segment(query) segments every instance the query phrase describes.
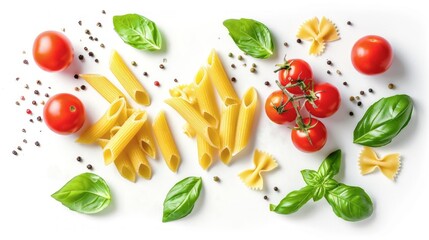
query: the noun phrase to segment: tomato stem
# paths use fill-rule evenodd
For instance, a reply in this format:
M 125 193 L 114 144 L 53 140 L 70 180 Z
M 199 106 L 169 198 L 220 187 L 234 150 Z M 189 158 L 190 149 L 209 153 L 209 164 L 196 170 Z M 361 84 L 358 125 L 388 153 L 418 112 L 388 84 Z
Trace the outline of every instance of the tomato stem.
M 76 111 L 76 107 L 73 105 L 69 107 L 69 109 L 71 112 L 75 112 Z

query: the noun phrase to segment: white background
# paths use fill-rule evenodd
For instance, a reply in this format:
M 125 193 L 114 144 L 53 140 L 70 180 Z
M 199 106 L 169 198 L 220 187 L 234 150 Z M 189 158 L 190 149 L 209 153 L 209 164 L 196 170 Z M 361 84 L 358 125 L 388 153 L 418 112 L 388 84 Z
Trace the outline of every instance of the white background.
M 427 52 L 428 32 L 426 14 L 418 1 L 268 1 L 199 1 L 192 4 L 184 1 L 12 1 L 6 6 L 2 3 L 0 9 L 2 32 L 0 65 L 2 69 L 0 90 L 3 112 L 1 117 L 2 139 L 0 154 L 0 239 L 75 239 L 106 238 L 135 239 L 168 237 L 177 239 L 262 238 L 273 236 L 286 239 L 318 237 L 322 239 L 387 239 L 393 237 L 427 236 L 428 199 L 429 195 L 427 127 L 428 117 L 427 89 L 429 77 Z M 77 92 L 72 90 L 85 82 L 73 79 L 74 73 L 101 73 L 117 83 L 107 66 L 110 49 L 117 49 L 128 62 L 134 60 L 140 65 L 133 69 L 150 93 L 153 104 L 146 109 L 152 117 L 161 109 L 165 109 L 182 157 L 182 163 L 177 175 L 169 171 L 162 159 L 152 160 L 153 178 L 149 181 L 139 179 L 135 184 L 122 179 L 113 165 L 104 166 L 101 151 L 97 146 L 83 146 L 73 142 L 77 135 L 62 136 L 51 133 L 42 122 L 31 124 L 24 110 L 31 107 L 35 117 L 42 113 L 42 107 L 31 106 L 31 100 L 41 101 L 45 92 L 53 93 L 72 92 L 84 102 L 87 112 L 87 125 L 102 115 L 108 105 L 93 89 Z M 180 133 L 184 120 L 163 102 L 176 77 L 180 83 L 190 83 L 200 66 L 204 65 L 211 48 L 216 48 L 224 62 L 229 75 L 238 78 L 235 87 L 240 96 L 251 85 L 257 89 L 260 101 L 254 132 L 254 140 L 228 167 L 217 161 L 208 172 L 201 170 L 197 162 L 196 142 Z M 328 129 L 329 137 L 327 144 L 320 152 L 310 154 L 302 153 L 295 149 L 290 140 L 290 129 L 272 124 L 262 111 L 265 99 L 275 87 L 266 87 L 263 82 L 275 80 L 274 64 L 280 62 L 285 54 L 290 58 L 303 58 L 311 64 L 316 80 L 330 82 L 340 89 L 343 101 L 340 109 L 333 117 L 323 120 Z M 326 155 L 339 147 L 343 152 L 343 165 L 337 180 L 363 187 L 372 198 L 375 206 L 373 216 L 361 222 L 353 223 L 337 218 L 325 200 L 310 202 L 295 214 L 286 216 L 268 212 L 269 202 L 276 204 L 289 192 L 305 185 L 299 173 L 301 169 L 316 169 Z M 400 93 L 410 94 L 414 101 L 414 113 L 410 123 L 390 145 L 375 150 L 381 155 L 396 152 L 402 153 L 402 169 L 396 181 L 392 182 L 378 172 L 365 176 L 360 175 L 356 159 L 362 147 L 352 143 L 352 131 L 368 106 L 379 98 Z M 87 171 L 86 166 L 90 162 L 94 167 L 93 172 L 103 177 L 111 187 L 113 199 L 110 207 L 100 214 L 89 216 L 70 211 L 49 196 L 74 176 Z M 248 65 L 257 64 L 258 74 L 253 74 L 236 59 L 227 58 L 228 53 L 241 54 L 222 24 L 226 18 L 255 18 L 266 24 L 272 32 L 276 46 L 276 54 L 268 60 L 259 60 L 246 56 L 245 60 Z M 41 70 L 34 63 L 31 54 L 33 39 L 42 31 L 63 29 L 74 45 L 75 60 L 69 69 L 60 73 L 48 73 Z M 356 39 L 369 34 L 377 34 L 389 40 L 396 54 L 391 69 L 383 75 L 368 77 L 356 72 L 350 62 L 350 50 Z M 155 53 L 136 50 L 123 43 L 113 30 L 112 16 L 136 12 L 156 22 L 162 33 L 166 49 Z M 203 177 L 203 190 L 193 212 L 182 220 L 165 224 L 161 223 L 163 201 L 167 192 L 177 181 L 191 175 Z M 307 55 L 309 43 L 297 44 L 295 34 L 302 22 L 314 16 L 326 16 L 338 25 L 341 40 L 328 44 L 325 52 L 320 58 Z M 264 191 L 253 191 L 245 187 L 236 175 L 240 172 L 252 167 L 251 156 L 255 148 L 269 152 L 278 160 L 279 168 L 265 175 Z M 376 93 L 365 95 L 361 109 L 347 99 L 371 87 Z M 83 49 L 84 45 L 92 49 L 101 63 L 96 64 Z M 87 28 L 101 41 L 91 42 L 85 32 Z M 332 72 L 339 68 L 344 75 L 326 75 L 329 68 Z M 11 154 L 18 145 L 23 148 L 18 157 Z M 14 103 L 23 95 L 27 98 L 19 107 Z M 84 65 L 77 59 L 78 54 L 84 54 L 86 59 Z M 166 69 L 162 70 L 157 66 L 166 58 Z M 387 83 L 394 83 L 398 89 L 388 90 Z M 217 184 L 211 179 L 217 175 L 223 180 Z M 152 85 L 155 79 L 161 82 L 160 89 Z M 326 66 L 326 59 L 333 60 L 334 67 Z M 37 89 L 43 93 L 38 98 L 32 92 Z M 80 155 L 84 159 L 81 164 L 74 159 Z M 238 66 L 235 70 L 228 67 L 232 62 Z M 38 78 L 43 82 L 42 86 L 35 85 Z M 107 49 L 101 49 L 98 43 L 104 43 Z M 27 66 L 22 63 L 25 58 L 31 63 Z M 150 74 L 148 78 L 142 76 L 144 70 Z M 103 28 L 96 27 L 96 22 L 102 22 Z M 343 80 L 349 82 L 348 88 L 342 85 Z M 355 112 L 354 118 L 348 115 L 349 110 Z M 279 187 L 280 193 L 274 192 L 273 186 Z M 42 147 L 33 146 L 38 139 Z M 290 44 L 288 48 L 283 46 L 284 40 Z M 354 26 L 347 26 L 346 21 L 351 21 Z M 30 86 L 30 91 L 24 88 L 25 83 Z M 269 201 L 263 199 L 264 194 L 269 197 Z M 27 144 L 21 143 L 24 138 L 28 140 Z M 108 14 L 100 14 L 104 8 Z M 81 19 L 83 26 L 76 24 Z

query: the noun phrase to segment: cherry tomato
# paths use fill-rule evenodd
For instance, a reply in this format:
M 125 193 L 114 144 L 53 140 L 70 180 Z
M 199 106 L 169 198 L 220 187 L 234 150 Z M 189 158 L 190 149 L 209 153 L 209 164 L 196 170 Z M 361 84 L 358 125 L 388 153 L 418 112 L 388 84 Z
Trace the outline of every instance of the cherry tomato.
M 341 101 L 340 93 L 336 87 L 328 83 L 323 83 L 319 84 L 315 84 L 313 92 L 317 98 L 313 101 L 315 108 L 311 102 L 306 100 L 305 107 L 308 112 L 314 116 L 321 118 L 328 117 L 332 115 L 339 109 Z
M 302 129 L 295 129 L 299 126 L 292 130 L 291 135 L 292 141 L 296 148 L 304 152 L 315 152 L 321 149 L 325 144 L 327 140 L 327 132 L 326 128 L 322 122 L 316 119 L 312 118 L 310 123 L 310 118 L 304 118 L 303 123 L 307 126 L 306 129 L 308 130 Z M 311 138 L 311 143 L 310 141 Z
M 33 47 L 33 56 L 38 66 L 44 70 L 50 72 L 63 70 L 69 66 L 73 60 L 74 52 L 71 44 L 67 37 L 63 34 L 59 32 L 53 31 L 45 31 L 38 35 L 34 42 Z
M 358 40 L 354 45 L 351 52 L 351 57 L 352 63 L 356 70 L 364 74 L 370 75 L 379 74 L 384 72 L 388 70 L 392 63 L 393 58 L 393 54 L 391 46 L 387 40 L 379 36 L 372 35 L 368 35 Z
M 73 95 L 66 93 L 62 93 L 53 96 L 46 102 L 43 113 L 44 115 L 44 120 L 48 127 L 53 131 L 59 134 L 70 134 L 76 132 L 83 126 L 85 119 L 85 111 L 84 106 L 78 98 Z
M 265 111 L 270 120 L 278 124 L 283 124 L 287 122 L 291 122 L 295 120 L 297 115 L 292 102 L 288 102 L 288 96 L 284 94 L 281 90 L 277 90 L 270 94 L 266 100 L 265 105 Z
M 297 83 L 301 81 L 305 84 L 304 88 L 311 88 L 313 81 L 313 75 L 312 70 L 309 64 L 305 61 L 301 59 L 291 59 L 280 65 L 277 65 L 281 68 L 278 72 L 279 76 L 279 81 L 283 86 L 287 86 L 288 84 L 292 85 Z M 293 94 L 302 94 L 303 92 L 299 85 L 294 87 L 287 88 L 288 91 Z

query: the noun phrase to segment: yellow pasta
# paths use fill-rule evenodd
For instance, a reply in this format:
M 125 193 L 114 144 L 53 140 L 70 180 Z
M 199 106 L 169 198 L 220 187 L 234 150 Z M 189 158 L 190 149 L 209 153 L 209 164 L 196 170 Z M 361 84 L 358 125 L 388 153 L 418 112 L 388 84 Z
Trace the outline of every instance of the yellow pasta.
M 135 182 L 136 180 L 136 173 L 134 168 L 127 154 L 125 153 L 121 153 L 114 161 L 114 163 L 118 171 L 122 177 L 132 182 Z
M 207 70 L 201 67 L 195 77 L 195 81 L 196 89 L 195 93 L 200 111 L 203 117 L 213 126 L 217 128 L 220 120 L 220 116 L 215 97 L 214 92 L 213 86 L 208 77 Z
M 213 49 L 210 54 L 208 60 L 208 64 L 207 71 L 210 79 L 212 83 L 215 87 L 222 100 L 225 105 L 230 105 L 239 103 L 240 101 L 231 83 L 215 50 Z
M 126 103 L 123 98 L 119 98 L 113 101 L 111 105 L 105 114 L 94 124 L 85 130 L 79 137 L 76 141 L 83 144 L 89 144 L 94 143 L 97 139 L 102 137 L 116 124 L 119 117 L 123 111 L 126 107 Z
M 196 132 L 188 122 L 186 122 L 183 127 L 183 131 L 185 134 L 186 135 L 190 138 L 192 138 L 196 137 Z
M 234 149 L 234 145 L 235 141 L 236 131 L 238 115 L 240 108 L 240 104 L 232 104 L 234 105 L 225 106 L 222 112 L 220 124 L 219 133 L 221 143 L 220 154 L 220 158 L 223 163 L 228 164 L 230 163 Z
M 125 148 L 128 144 L 134 137 L 143 125 L 147 118 L 147 112 L 137 111 L 132 115 L 130 116 L 120 128 L 118 132 L 111 138 L 107 144 L 103 149 L 103 154 L 104 160 L 106 165 L 112 163 Z
M 111 103 L 119 98 L 124 98 L 125 100 L 125 95 L 113 84 L 105 77 L 101 75 L 95 74 L 79 74 L 79 76 L 83 79 L 89 84 L 103 97 L 110 103 Z
M 215 149 L 209 144 L 205 141 L 204 137 L 198 135 L 197 138 L 198 158 L 200 166 L 205 170 L 206 170 L 212 165 L 214 157 L 213 156 Z
M 235 155 L 246 147 L 251 137 L 252 129 L 253 124 L 254 120 L 258 96 L 256 91 L 252 86 L 245 93 L 241 103 L 237 123 L 237 127 L 233 155 Z
M 152 175 L 151 167 L 148 162 L 143 151 L 140 146 L 136 139 L 132 139 L 126 148 L 126 152 L 131 163 L 135 170 L 137 171 L 138 175 L 146 179 L 150 179 Z
M 153 125 L 153 129 L 155 137 L 162 155 L 167 165 L 173 172 L 177 172 L 177 170 L 180 164 L 181 160 L 179 153 L 170 129 L 164 112 L 161 111 L 154 120 Z
M 177 86 L 169 90 L 170 95 L 173 97 L 181 98 L 190 103 L 190 104 L 195 106 L 197 102 L 194 84 L 183 84 L 178 86 Z
M 164 101 L 173 108 L 190 124 L 197 134 L 205 138 L 205 140 L 212 146 L 218 149 L 220 145 L 220 141 L 218 133 L 215 127 L 211 126 L 202 116 L 196 108 L 186 101 L 181 98 L 172 98 Z
M 263 181 L 262 172 L 270 171 L 276 168 L 278 165 L 277 163 L 272 156 L 264 152 L 257 150 L 255 150 L 253 158 L 254 168 L 249 170 L 242 171 L 239 175 L 240 179 L 245 183 L 245 185 L 253 189 L 258 190 L 262 190 L 263 186 Z
M 137 139 L 139 144 L 142 149 L 150 158 L 155 159 L 156 159 L 156 144 L 152 133 L 152 129 L 151 124 L 149 118 L 148 118 L 141 129 L 139 131 L 136 136 Z
M 399 171 L 401 163 L 400 162 L 400 154 L 389 154 L 383 157 L 384 158 L 379 158 L 375 152 L 369 147 L 364 147 L 360 154 L 359 159 L 359 164 L 362 176 L 372 172 L 377 168 L 388 178 L 391 180 L 394 180 Z
M 150 105 L 150 98 L 147 92 L 142 85 L 127 66 L 117 51 L 113 50 L 110 61 L 110 69 L 130 96 L 138 103 L 146 106 Z

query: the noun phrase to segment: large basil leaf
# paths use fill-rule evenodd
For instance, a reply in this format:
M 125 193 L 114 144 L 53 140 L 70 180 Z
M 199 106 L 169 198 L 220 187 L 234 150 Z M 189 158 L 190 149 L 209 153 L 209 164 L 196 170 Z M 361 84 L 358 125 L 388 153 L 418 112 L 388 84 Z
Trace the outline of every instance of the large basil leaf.
M 128 44 L 135 48 L 140 49 L 152 51 L 156 50 L 160 50 L 162 46 L 162 37 L 155 23 L 148 19 L 143 16 L 136 14 L 127 14 L 120 16 L 113 16 L 113 22 L 114 28 L 123 41 Z
M 274 46 L 271 34 L 268 28 L 264 24 L 252 19 L 248 19 L 243 18 L 239 19 L 229 19 L 224 21 L 223 24 L 228 30 L 231 37 L 238 47 L 244 52 L 248 54 L 253 57 L 258 58 L 264 59 L 269 57 L 273 54 Z
M 412 99 L 407 95 L 395 95 L 390 97 L 381 99 L 369 107 L 362 118 L 358 123 L 354 131 L 354 140 L 353 142 L 364 146 L 377 147 L 383 146 L 391 142 L 394 137 L 409 123 L 413 109 Z
M 339 171 L 341 166 L 341 151 L 342 150 L 338 149 L 327 156 L 319 167 L 318 172 L 321 176 L 324 179 L 331 178 L 336 175 Z
M 59 190 L 50 196 L 60 202 L 65 206 L 74 211 L 82 213 L 91 214 L 98 213 L 104 209 L 110 204 L 111 200 L 111 196 L 109 187 L 103 179 L 97 175 L 92 173 L 83 173 L 73 178 L 68 182 Z
M 163 217 L 161 221 L 166 222 L 177 220 L 186 216 L 191 213 L 192 209 L 200 194 L 202 186 L 202 179 L 199 177 L 187 177 L 177 183 L 171 188 L 166 197 L 164 201 Z
M 305 169 L 301 171 L 303 178 L 307 185 L 314 186 L 320 185 L 321 184 L 323 179 L 321 178 L 319 173 L 317 171 L 306 169 Z
M 297 211 L 304 205 L 313 197 L 314 187 L 308 185 L 298 190 L 293 191 L 286 195 L 286 197 L 282 199 L 278 205 L 276 205 L 270 204 L 270 210 L 280 214 L 289 214 L 293 213 Z
M 350 221 L 359 221 L 369 217 L 373 211 L 373 205 L 371 199 L 363 189 L 359 187 L 348 186 L 343 184 L 339 184 L 338 186 L 327 193 L 325 197 L 328 202 L 332 207 L 335 214 L 339 217 L 345 220 Z

